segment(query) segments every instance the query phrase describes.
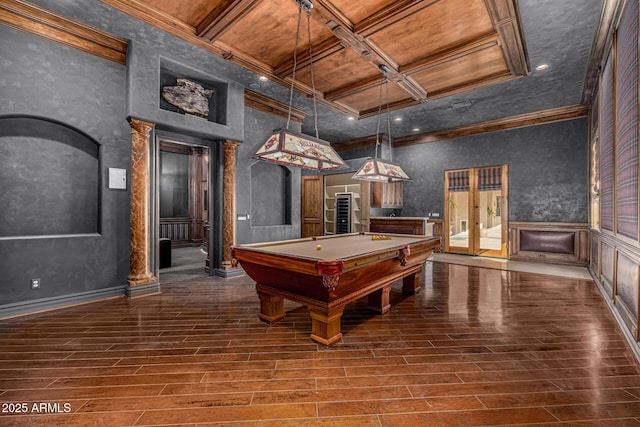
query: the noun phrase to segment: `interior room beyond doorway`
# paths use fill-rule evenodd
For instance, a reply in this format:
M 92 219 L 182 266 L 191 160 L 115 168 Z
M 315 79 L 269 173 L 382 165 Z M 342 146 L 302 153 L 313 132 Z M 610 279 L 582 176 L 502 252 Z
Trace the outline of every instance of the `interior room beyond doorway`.
M 158 187 L 159 201 L 159 270 L 162 276 L 170 272 L 198 269 L 204 274 L 206 262 L 207 244 L 206 240 L 209 217 L 208 207 L 209 169 L 209 147 L 165 141 L 159 141 L 159 183 Z M 161 281 L 165 283 L 169 278 L 162 277 Z

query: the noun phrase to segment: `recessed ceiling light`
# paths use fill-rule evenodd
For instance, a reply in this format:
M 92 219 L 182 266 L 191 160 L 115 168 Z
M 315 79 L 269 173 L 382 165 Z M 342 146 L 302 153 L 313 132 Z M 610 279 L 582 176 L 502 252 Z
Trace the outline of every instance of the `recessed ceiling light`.
M 254 89 L 258 89 L 262 86 L 261 85 L 255 82 L 253 82 L 249 84 L 249 88 Z
M 268 81 L 268 78 L 265 76 L 260 76 L 259 79 L 261 81 Z
M 417 128 L 413 128 L 413 132 L 417 132 L 420 131 L 420 128 L 416 127 Z
M 542 71 L 545 70 L 549 68 L 549 65 L 547 64 L 541 64 L 536 67 L 537 72 L 538 71 Z
M 402 121 L 402 117 L 395 117 L 394 120 L 396 122 L 400 122 Z
M 355 120 L 355 117 L 351 116 L 350 117 L 349 115 L 348 120 L 351 121 Z

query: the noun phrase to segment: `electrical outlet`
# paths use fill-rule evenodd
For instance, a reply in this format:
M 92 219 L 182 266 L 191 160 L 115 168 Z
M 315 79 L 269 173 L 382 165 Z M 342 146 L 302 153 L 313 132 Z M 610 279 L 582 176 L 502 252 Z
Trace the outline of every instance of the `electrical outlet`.
M 40 289 L 41 283 L 40 279 L 38 278 L 34 279 L 31 279 L 31 289 Z

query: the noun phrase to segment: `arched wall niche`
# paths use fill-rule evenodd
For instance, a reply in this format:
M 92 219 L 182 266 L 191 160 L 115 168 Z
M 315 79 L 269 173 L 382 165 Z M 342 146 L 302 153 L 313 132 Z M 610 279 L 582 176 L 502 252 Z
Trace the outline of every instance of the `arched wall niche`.
M 292 188 L 292 179 L 291 172 L 287 167 L 263 162 L 256 162 L 251 167 L 251 226 L 291 225 Z
M 0 238 L 7 238 L 27 236 L 49 236 L 100 233 L 100 193 L 101 187 L 100 164 L 100 144 L 85 133 L 64 123 L 40 117 L 22 115 L 0 116 L 0 207 Z

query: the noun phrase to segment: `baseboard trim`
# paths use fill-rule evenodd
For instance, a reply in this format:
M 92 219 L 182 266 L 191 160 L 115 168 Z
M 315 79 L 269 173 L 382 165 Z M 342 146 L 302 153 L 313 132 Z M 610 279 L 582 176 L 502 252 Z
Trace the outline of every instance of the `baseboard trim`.
M 160 293 L 160 282 L 136 286 L 131 286 L 127 285 L 124 290 L 125 296 L 128 298 L 137 298 L 151 295 Z
M 117 286 L 103 289 L 73 294 L 26 301 L 4 305 L 0 306 L 0 320 L 37 313 L 91 303 L 124 296 L 124 286 Z
M 216 276 L 224 278 L 229 278 L 241 276 L 245 274 L 243 269 L 242 268 L 220 269 L 216 268 L 214 271 L 215 276 Z

